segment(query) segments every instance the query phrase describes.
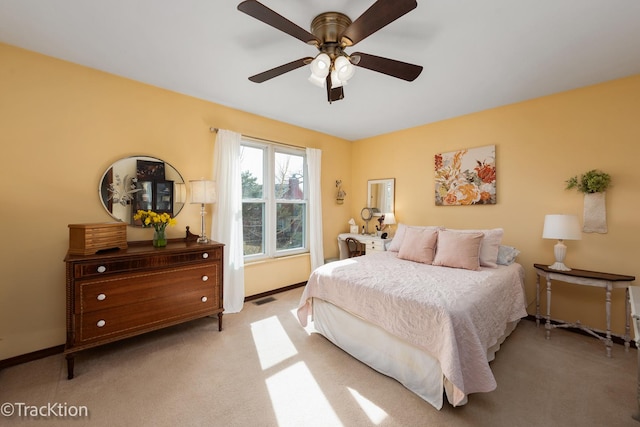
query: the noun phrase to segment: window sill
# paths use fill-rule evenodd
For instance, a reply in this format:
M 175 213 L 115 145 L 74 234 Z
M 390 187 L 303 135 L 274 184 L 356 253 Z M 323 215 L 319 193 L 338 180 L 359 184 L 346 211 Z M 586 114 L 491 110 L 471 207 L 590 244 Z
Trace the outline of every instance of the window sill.
M 265 264 L 281 261 L 285 261 L 290 260 L 297 258 L 309 257 L 310 253 L 308 251 L 303 253 L 295 254 L 278 257 L 273 257 L 256 259 L 248 261 L 245 261 L 245 266 Z

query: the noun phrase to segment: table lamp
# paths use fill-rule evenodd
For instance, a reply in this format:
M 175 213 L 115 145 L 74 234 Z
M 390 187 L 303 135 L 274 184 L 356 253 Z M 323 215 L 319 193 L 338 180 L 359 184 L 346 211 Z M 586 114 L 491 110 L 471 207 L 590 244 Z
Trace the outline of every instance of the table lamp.
M 191 192 L 191 203 L 201 203 L 201 234 L 197 241 L 199 243 L 207 243 L 209 240 L 206 235 L 205 218 L 205 204 L 210 204 L 215 203 L 217 199 L 216 194 L 216 182 L 208 180 L 190 180 Z
M 555 263 L 549 266 L 550 269 L 562 271 L 569 271 L 572 270 L 563 263 L 567 252 L 567 246 L 562 242 L 565 240 L 581 240 L 581 232 L 578 217 L 575 215 L 551 214 L 545 216 L 543 232 L 543 238 L 548 239 L 558 239 L 558 243 L 554 247 Z
M 385 213 L 384 216 L 384 225 L 389 226 L 389 234 L 391 234 L 391 225 L 397 224 L 396 223 L 396 219 L 394 213 Z

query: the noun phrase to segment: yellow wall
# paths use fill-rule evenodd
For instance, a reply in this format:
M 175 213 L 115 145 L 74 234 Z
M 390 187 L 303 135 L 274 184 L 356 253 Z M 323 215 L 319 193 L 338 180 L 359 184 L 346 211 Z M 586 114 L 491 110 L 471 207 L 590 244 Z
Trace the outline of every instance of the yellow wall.
M 149 155 L 167 161 L 180 171 L 185 180 L 214 177 L 212 171 L 215 134 L 210 132 L 210 127 L 228 129 L 261 138 L 295 145 L 323 149 L 323 168 L 322 181 L 325 255 L 329 258 L 337 256 L 336 236 L 349 218 L 350 204 L 338 206 L 335 201 L 335 179 L 342 179 L 349 184 L 350 142 L 260 117 L 6 45 L 0 43 L 0 135 L 3 151 L 0 175 L 3 244 L 0 251 L 0 360 L 62 344 L 65 340 L 65 273 L 63 260 L 68 246 L 68 224 L 113 221 L 103 208 L 98 197 L 98 183 L 105 170 L 117 159 L 132 155 Z M 289 259 L 247 266 L 245 285 L 247 296 L 304 281 L 309 275 L 309 256 L 300 256 Z M 183 237 L 186 224 L 198 233 L 200 222 L 199 206 L 187 204 L 177 218 L 178 226 L 168 229 L 169 237 Z M 128 227 L 128 240 L 147 240 L 151 238 L 150 231 Z
M 396 220 L 407 224 L 475 228 L 503 227 L 505 231 L 503 242 L 522 250 L 518 261 L 525 266 L 529 313 L 535 313 L 535 276 L 532 265 L 536 263 L 553 263 L 553 241 L 541 239 L 544 215 L 552 213 L 577 214 L 582 219 L 583 195 L 574 190 L 565 190 L 565 179 L 592 169 L 600 169 L 612 175 L 612 185 L 606 195 L 608 234 L 584 234 L 581 241 L 567 241 L 568 251 L 566 263 L 570 267 L 636 276 L 640 277 L 639 253 L 636 247 L 640 236 L 640 193 L 637 186 L 640 181 L 640 169 L 637 164 L 640 156 L 640 76 L 627 78 L 460 117 L 403 131 L 354 142 L 352 157 L 352 215 L 356 216 L 366 201 L 366 180 L 371 179 L 396 177 Z M 434 206 L 434 154 L 443 152 L 496 144 L 497 170 L 497 206 Z M 552 285 L 552 317 L 568 321 L 580 320 L 586 325 L 605 330 L 604 290 L 560 283 Z M 613 295 L 613 332 L 624 334 L 624 291 L 618 290 Z
M 504 227 L 504 243 L 516 246 L 522 251 L 519 261 L 526 267 L 528 300 L 534 301 L 533 262 L 552 262 L 553 241 L 541 239 L 543 216 L 548 213 L 582 213 L 582 195 L 563 189 L 566 178 L 597 167 L 611 174 L 614 184 L 607 194 L 608 234 L 583 234 L 583 241 L 568 242 L 568 266 L 640 276 L 634 244 L 640 236 L 638 212 L 640 201 L 635 185 L 640 181 L 640 171 L 635 165 L 640 153 L 640 76 L 632 77 L 355 142 L 339 139 L 8 46 L 0 44 L 0 136 L 4 150 L 0 172 L 4 245 L 0 252 L 0 360 L 61 344 L 65 338 L 65 277 L 63 260 L 68 244 L 67 224 L 110 221 L 99 200 L 97 190 L 102 173 L 118 158 L 140 154 L 157 157 L 171 163 L 187 179 L 212 178 L 214 136 L 208 128 L 216 127 L 279 142 L 323 149 L 322 174 L 325 258 L 338 257 L 336 234 L 347 231 L 347 219 L 359 217 L 360 210 L 366 203 L 366 179 L 396 178 L 396 218 L 407 224 L 439 224 L 455 227 Z M 434 207 L 433 156 L 436 152 L 496 144 L 498 168 L 498 204 L 494 206 Z M 308 255 L 247 265 L 245 272 L 245 291 L 248 296 L 304 281 L 310 272 Z M 604 330 L 603 291 L 563 284 L 554 284 L 553 317 L 581 321 Z M 199 229 L 199 206 L 186 205 L 169 237 L 182 237 L 185 224 Z M 614 333 L 623 334 L 623 292 L 614 292 Z M 344 206 L 335 203 L 335 179 L 341 179 L 347 195 Z M 149 240 L 149 230 L 128 228 L 129 240 Z

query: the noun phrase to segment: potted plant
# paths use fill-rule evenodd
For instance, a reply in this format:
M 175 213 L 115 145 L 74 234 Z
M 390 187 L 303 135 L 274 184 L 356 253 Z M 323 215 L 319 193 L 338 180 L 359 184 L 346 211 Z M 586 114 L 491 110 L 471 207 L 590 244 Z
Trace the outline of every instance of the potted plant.
M 599 193 L 605 192 L 610 184 L 611 179 L 609 174 L 594 169 L 587 172 L 579 177 L 577 176 L 572 177 L 566 181 L 567 186 L 566 189 L 571 189 L 575 188 L 579 191 L 586 194 Z
M 566 189 L 575 189 L 584 194 L 584 204 L 583 231 L 588 232 L 607 233 L 605 198 L 606 191 L 611 182 L 611 178 L 609 174 L 594 169 L 588 171 L 579 177 L 575 176 L 570 178 L 566 181 Z

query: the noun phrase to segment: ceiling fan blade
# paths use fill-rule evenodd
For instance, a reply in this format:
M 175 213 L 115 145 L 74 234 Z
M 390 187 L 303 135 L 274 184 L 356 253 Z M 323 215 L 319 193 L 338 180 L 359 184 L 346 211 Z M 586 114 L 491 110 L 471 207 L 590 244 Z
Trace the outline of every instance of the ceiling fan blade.
M 413 81 L 418 77 L 423 69 L 424 67 L 391 59 L 368 54 L 359 52 L 351 54 L 352 57 L 359 57 L 357 64 L 354 60 L 354 65 L 401 79 L 408 81 Z
M 359 17 L 349 25 L 342 35 L 342 42 L 344 46 L 352 46 L 409 12 L 417 7 L 417 0 L 378 0 Z
M 301 67 L 307 65 L 314 59 L 310 57 L 305 57 L 277 67 L 255 75 L 250 77 L 249 76 L 249 80 L 256 83 L 261 83 L 278 76 Z
M 306 43 L 319 45 L 320 41 L 317 37 L 270 9 L 255 0 L 247 0 L 240 3 L 237 7 L 238 10 L 290 35 Z

